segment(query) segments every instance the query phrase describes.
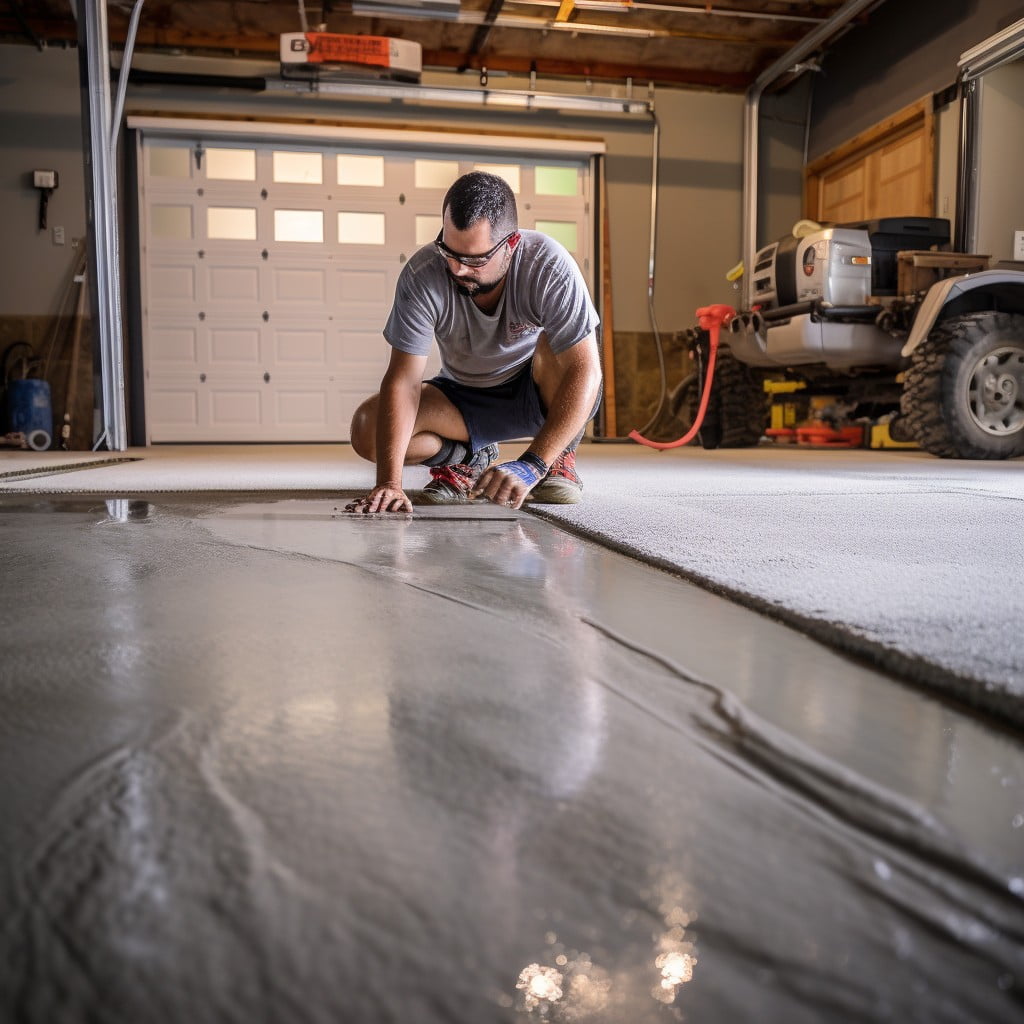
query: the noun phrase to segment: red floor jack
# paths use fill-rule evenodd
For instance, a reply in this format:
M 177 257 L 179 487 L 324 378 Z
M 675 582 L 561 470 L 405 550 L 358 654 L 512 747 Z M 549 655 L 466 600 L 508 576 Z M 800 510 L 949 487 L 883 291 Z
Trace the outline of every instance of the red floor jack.
M 671 449 L 688 444 L 697 434 L 700 429 L 707 409 L 715 365 L 721 327 L 729 322 L 736 314 L 736 310 L 728 305 L 718 304 L 697 309 L 696 313 L 700 327 L 709 332 L 709 357 L 698 410 L 693 424 L 684 436 L 672 442 L 659 442 L 645 438 L 635 429 L 628 436 L 632 439 L 649 447 L 661 450 Z

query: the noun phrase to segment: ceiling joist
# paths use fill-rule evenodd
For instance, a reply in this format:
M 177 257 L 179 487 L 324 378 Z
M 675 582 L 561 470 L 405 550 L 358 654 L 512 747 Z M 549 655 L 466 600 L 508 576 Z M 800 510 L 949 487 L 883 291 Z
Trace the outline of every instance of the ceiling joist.
M 327 32 L 391 37 L 419 43 L 425 69 L 482 70 L 601 80 L 634 80 L 690 88 L 744 91 L 761 73 L 838 11 L 847 0 L 720 0 L 684 3 L 667 0 L 361 0 L 146 0 L 136 42 L 139 51 L 274 58 L 282 34 L 325 26 Z M 11 0 L 0 8 L 0 40 L 75 44 L 77 29 L 69 0 Z M 111 0 L 108 7 L 109 37 L 115 49 L 124 43 L 131 0 Z

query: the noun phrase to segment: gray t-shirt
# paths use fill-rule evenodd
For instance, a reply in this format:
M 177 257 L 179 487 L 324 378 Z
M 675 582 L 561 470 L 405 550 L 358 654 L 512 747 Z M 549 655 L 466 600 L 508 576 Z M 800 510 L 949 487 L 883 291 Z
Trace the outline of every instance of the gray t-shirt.
M 411 257 L 399 276 L 394 304 L 383 333 L 394 349 L 414 355 L 428 355 L 436 338 L 441 358 L 441 375 L 470 386 L 489 387 L 510 379 L 532 356 L 543 331 L 554 353 L 564 352 L 591 334 L 600 321 L 578 267 L 564 247 L 539 231 L 523 230 L 521 240 L 514 250 L 502 296 L 493 314 L 483 313 L 470 298 L 459 294 L 433 244 L 421 248 Z

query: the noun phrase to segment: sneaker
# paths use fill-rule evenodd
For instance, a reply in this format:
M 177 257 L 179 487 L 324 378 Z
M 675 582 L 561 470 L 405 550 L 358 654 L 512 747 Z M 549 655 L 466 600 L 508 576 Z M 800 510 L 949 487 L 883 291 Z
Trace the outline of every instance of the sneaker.
M 497 460 L 499 453 L 497 444 L 491 444 L 473 454 L 468 463 L 434 467 L 430 469 L 431 481 L 422 489 L 420 501 L 424 504 L 458 504 L 470 502 L 469 494 L 473 486 L 485 470 Z
M 583 486 L 575 467 L 575 450 L 566 450 L 556 458 L 549 472 L 543 479 L 530 493 L 528 500 L 539 503 L 552 504 L 574 504 L 582 500 Z

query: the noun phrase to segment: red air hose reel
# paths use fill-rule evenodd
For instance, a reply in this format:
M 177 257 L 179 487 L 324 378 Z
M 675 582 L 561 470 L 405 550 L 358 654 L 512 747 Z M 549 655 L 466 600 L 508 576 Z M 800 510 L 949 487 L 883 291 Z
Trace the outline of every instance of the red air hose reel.
M 736 315 L 736 310 L 732 307 L 721 303 L 697 309 L 696 313 L 700 327 L 709 332 L 709 356 L 698 410 L 693 424 L 684 436 L 672 442 L 659 442 L 645 438 L 635 429 L 628 436 L 639 443 L 658 450 L 672 449 L 688 444 L 697 434 L 700 429 L 707 409 L 715 365 L 721 327 L 726 324 Z

